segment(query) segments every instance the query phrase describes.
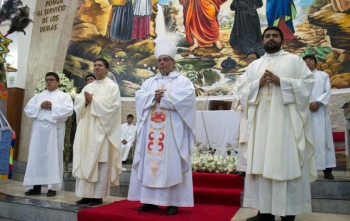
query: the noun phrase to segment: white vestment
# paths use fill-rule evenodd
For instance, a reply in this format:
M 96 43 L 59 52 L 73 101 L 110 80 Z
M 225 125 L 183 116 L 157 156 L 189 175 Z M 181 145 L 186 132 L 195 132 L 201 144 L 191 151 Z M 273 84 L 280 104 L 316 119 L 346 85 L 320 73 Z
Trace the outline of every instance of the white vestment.
M 119 176 L 121 173 L 121 157 L 120 146 L 121 142 L 120 138 L 121 134 L 120 129 L 121 122 L 120 99 L 119 86 L 107 77 L 102 80 L 97 80 L 85 86 L 81 93 L 75 98 L 74 107 L 76 114 L 78 123 L 73 148 L 73 168 L 72 172 L 73 176 L 77 178 L 76 185 L 76 194 L 78 197 L 91 198 L 103 198 L 109 195 L 110 185 L 119 185 Z M 86 106 L 84 91 L 93 94 L 92 102 Z
M 73 102 L 71 97 L 58 89 L 51 92 L 47 90 L 35 95 L 28 103 L 25 108 L 24 111 L 27 117 L 34 118 L 31 137 L 29 145 L 29 151 L 27 167 L 23 183 L 27 188 L 33 188 L 33 185 L 48 185 L 48 188 L 56 191 L 61 189 L 63 174 L 63 151 L 64 147 L 65 125 L 66 120 L 73 114 Z M 49 101 L 53 104 L 51 110 L 42 109 L 41 104 L 45 101 Z
M 243 153 L 247 161 L 247 166 L 245 183 L 244 206 L 256 208 L 262 213 L 269 213 L 282 216 L 289 215 L 295 215 L 311 212 L 311 204 L 310 181 L 314 181 L 317 177 L 317 173 L 313 154 L 312 135 L 309 107 L 310 96 L 314 83 L 314 77 L 301 58 L 282 50 L 274 54 L 266 54 L 261 58 L 253 62 L 248 66 L 247 71 L 238 92 L 243 111 L 247 118 L 248 141 Z M 266 69 L 279 76 L 280 86 L 270 84 L 260 88 L 259 82 Z
M 324 170 L 328 168 L 336 167 L 336 162 L 332 131 L 330 119 L 329 108 L 328 104 L 330 100 L 331 96 L 331 87 L 329 77 L 327 73 L 315 69 L 312 73 L 314 74 L 315 78 L 315 84 L 310 98 L 310 102 L 316 101 L 321 103 L 318 110 L 315 112 L 311 112 L 311 118 L 313 130 L 313 138 L 315 151 L 315 155 L 316 165 L 318 170 Z
M 132 124 L 125 123 L 121 125 L 121 141 L 125 140 L 124 139 L 128 142 L 125 145 L 121 143 L 122 155 L 122 161 L 123 161 L 127 160 L 129 153 L 130 150 L 133 145 L 136 133 L 136 127 Z
M 137 141 L 134 157 L 128 196 L 128 200 L 139 201 L 150 204 L 165 206 L 176 206 L 191 207 L 194 205 L 193 198 L 193 191 L 191 161 L 191 156 L 190 152 L 194 145 L 195 111 L 196 111 L 194 87 L 190 80 L 176 72 L 172 72 L 167 76 L 163 76 L 159 73 L 154 77 L 148 79 L 142 84 L 142 88 L 137 92 L 135 97 L 137 116 Z M 159 103 L 154 101 L 155 91 L 159 89 L 167 89 Z
M 238 159 L 238 163 L 237 170 L 240 171 L 246 171 L 246 166 L 247 162 L 245 158 L 243 156 L 243 149 L 246 145 L 247 139 L 247 134 L 246 123 L 247 121 L 242 109 L 241 105 L 237 91 L 238 87 L 240 87 L 242 83 L 245 76 L 245 74 L 243 74 L 237 78 L 236 83 L 233 88 L 233 94 L 234 98 L 232 108 L 233 110 L 241 112 L 240 117 L 239 127 L 238 136 L 238 141 L 240 150 L 239 152 Z

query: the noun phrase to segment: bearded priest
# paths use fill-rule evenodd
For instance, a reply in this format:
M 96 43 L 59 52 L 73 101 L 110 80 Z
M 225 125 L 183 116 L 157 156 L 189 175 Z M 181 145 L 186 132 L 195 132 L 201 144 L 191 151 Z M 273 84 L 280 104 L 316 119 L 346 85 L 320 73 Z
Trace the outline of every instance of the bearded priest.
M 255 208 L 260 211 L 257 216 L 247 219 L 247 221 L 275 221 L 275 215 L 281 216 L 283 220 L 294 220 L 296 215 L 304 213 L 311 213 L 312 206 L 311 201 L 310 182 L 315 180 L 317 176 L 312 138 L 312 133 L 309 109 L 310 96 L 315 82 L 315 78 L 302 59 L 281 49 L 283 42 L 283 33 L 278 27 L 267 27 L 263 34 L 262 41 L 266 54 L 249 65 L 241 84 L 238 88 L 238 93 L 243 111 L 247 118 L 247 128 L 248 134 L 247 145 L 243 150 L 243 154 L 247 161 L 243 206 Z
M 179 207 L 193 207 L 194 203 L 193 198 L 193 194 L 191 160 L 190 150 L 194 147 L 194 135 L 196 103 L 194 87 L 190 80 L 174 70 L 175 64 L 175 57 L 177 49 L 175 43 L 165 37 L 157 39 L 155 50 L 155 55 L 158 61 L 158 66 L 159 72 L 155 76 L 148 79 L 143 83 L 141 89 L 137 91 L 135 96 L 137 117 L 137 143 L 132 168 L 128 199 L 134 201 L 140 201 L 144 204 L 138 208 L 138 212 L 145 212 L 158 209 L 158 206 L 167 206 L 166 214 L 173 215 L 177 213 Z

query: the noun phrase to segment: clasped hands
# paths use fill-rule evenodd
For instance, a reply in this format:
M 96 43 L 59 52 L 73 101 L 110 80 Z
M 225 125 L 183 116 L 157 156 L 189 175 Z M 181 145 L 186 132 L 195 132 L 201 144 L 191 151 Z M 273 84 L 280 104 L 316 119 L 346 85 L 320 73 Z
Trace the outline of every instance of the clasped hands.
M 93 96 L 93 94 L 91 94 L 85 91 L 84 93 L 85 99 L 85 101 L 86 105 L 90 104 L 92 100 Z
M 41 107 L 42 109 L 51 110 L 52 108 L 52 103 L 49 101 L 45 101 L 41 103 Z
M 164 93 L 166 90 L 164 89 L 160 89 L 155 91 L 155 96 L 154 100 L 158 101 L 159 103 L 161 99 L 162 98 Z
M 276 75 L 271 72 L 272 71 L 266 70 L 265 71 L 263 75 L 260 79 L 260 83 L 259 86 L 262 87 L 266 85 L 267 84 L 272 83 L 278 86 L 280 86 L 280 78 Z

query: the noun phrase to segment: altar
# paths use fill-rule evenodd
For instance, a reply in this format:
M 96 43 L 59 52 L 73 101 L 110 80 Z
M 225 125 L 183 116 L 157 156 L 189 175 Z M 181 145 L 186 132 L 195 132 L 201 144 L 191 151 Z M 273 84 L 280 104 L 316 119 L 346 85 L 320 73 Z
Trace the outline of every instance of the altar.
M 192 152 L 192 154 L 200 151 L 205 152 L 211 152 L 215 155 L 227 156 L 228 155 L 238 155 L 239 150 L 238 139 L 238 130 L 239 126 L 240 112 L 236 112 L 231 110 L 224 110 L 220 111 L 196 111 L 196 127 L 195 136 L 197 141 L 195 147 Z

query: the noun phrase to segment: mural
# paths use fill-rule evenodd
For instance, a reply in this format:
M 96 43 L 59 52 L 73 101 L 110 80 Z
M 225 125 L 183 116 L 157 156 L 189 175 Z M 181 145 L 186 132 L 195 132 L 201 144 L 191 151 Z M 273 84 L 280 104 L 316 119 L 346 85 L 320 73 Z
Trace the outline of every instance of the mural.
M 69 78 L 74 78 L 76 86 L 81 88 L 86 85 L 85 76 L 93 72 L 93 61 L 101 56 L 110 62 L 110 77 L 115 79 L 118 83 L 123 97 L 132 97 L 146 79 L 157 74 L 157 61 L 154 55 L 154 39 L 160 36 L 166 36 L 176 42 L 179 49 L 176 58 L 178 71 L 189 78 L 195 86 L 197 96 L 209 95 L 214 96 L 230 95 L 237 76 L 243 73 L 246 67 L 245 57 L 247 53 L 254 51 L 263 56 L 264 50 L 261 44 L 261 33 L 268 26 L 277 26 L 282 29 L 286 40 L 283 46 L 284 50 L 301 56 L 312 53 L 316 55 L 319 61 L 317 68 L 329 74 L 333 89 L 350 88 L 350 0 L 212 0 L 78 0 L 76 14 L 65 63 L 64 72 Z

